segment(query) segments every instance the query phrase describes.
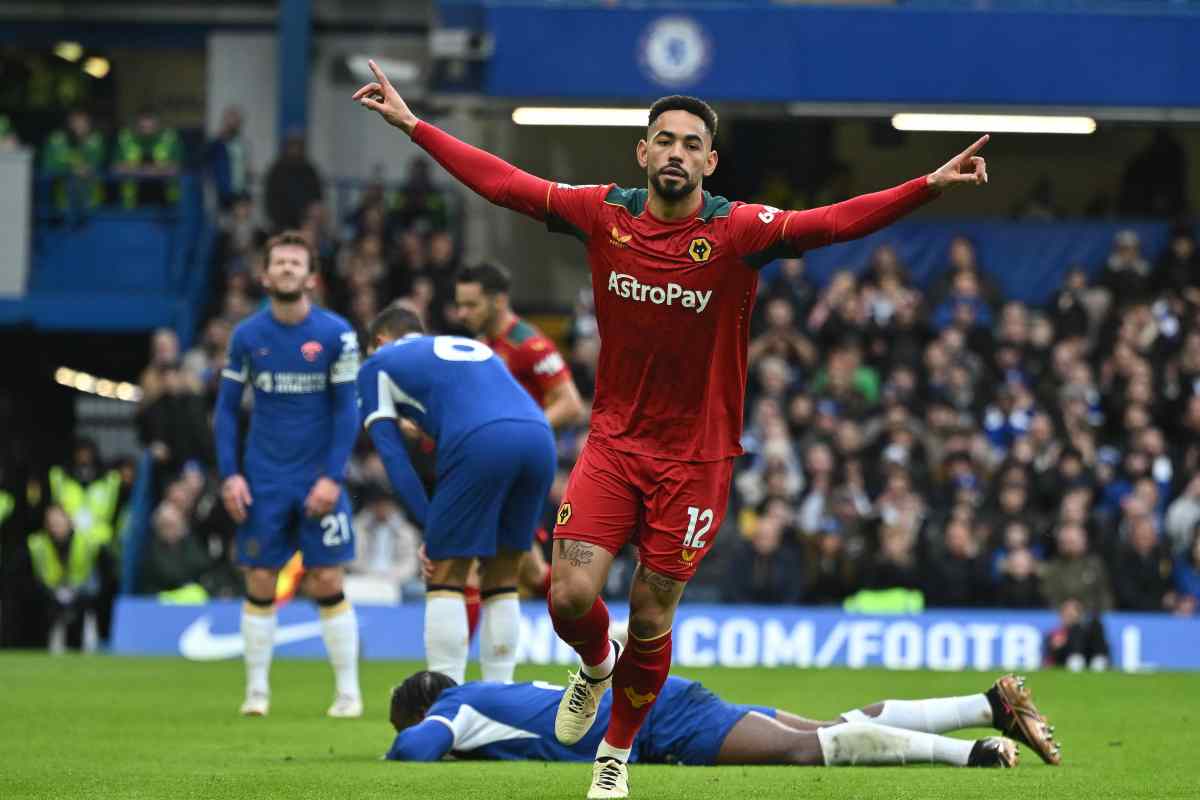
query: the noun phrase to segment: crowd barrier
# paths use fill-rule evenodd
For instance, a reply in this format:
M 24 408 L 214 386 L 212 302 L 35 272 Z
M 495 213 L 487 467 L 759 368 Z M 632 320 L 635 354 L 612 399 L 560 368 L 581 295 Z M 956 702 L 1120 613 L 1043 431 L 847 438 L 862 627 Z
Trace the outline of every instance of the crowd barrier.
M 765 607 L 687 604 L 680 607 L 674 626 L 674 663 L 690 667 L 830 667 L 959 670 L 1030 670 L 1042 665 L 1044 636 L 1057 625 L 1051 612 L 992 610 L 941 610 L 912 615 L 880 616 L 850 614 L 833 608 Z M 151 598 L 121 597 L 117 606 L 112 651 L 128 655 L 175 655 L 198 661 L 241 657 L 242 645 L 239 629 L 241 602 L 219 600 L 202 605 L 168 605 Z M 1104 618 L 1115 668 L 1131 672 L 1162 670 L 1200 670 L 1200 619 L 1150 614 L 1113 613 Z M 423 659 L 423 603 L 388 606 L 356 606 L 364 659 Z M 280 657 L 325 657 L 316 606 L 299 600 L 280 607 L 275 649 Z M 527 603 L 522 605 L 522 638 L 518 658 L 522 663 L 571 664 L 575 655 L 555 634 L 543 603 Z M 622 604 L 611 605 L 614 621 L 626 618 L 627 608 Z

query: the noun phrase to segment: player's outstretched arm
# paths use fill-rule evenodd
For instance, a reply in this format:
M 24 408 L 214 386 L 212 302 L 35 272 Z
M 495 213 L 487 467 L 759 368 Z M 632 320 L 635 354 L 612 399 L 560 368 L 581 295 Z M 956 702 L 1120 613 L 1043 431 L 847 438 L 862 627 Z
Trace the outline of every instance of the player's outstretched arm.
M 934 172 L 887 190 L 859 196 L 840 203 L 789 214 L 781 237 L 800 250 L 804 250 L 859 238 L 881 229 L 936 198 L 941 191 L 958 185 L 984 185 L 988 180 L 985 159 L 977 154 L 991 137 L 985 135 Z
M 545 219 L 551 183 L 522 171 L 500 158 L 465 143 L 416 117 L 374 61 L 368 61 L 376 79 L 355 92 L 352 98 L 366 108 L 377 112 L 385 121 L 405 132 L 459 181 L 491 202 L 541 220 Z

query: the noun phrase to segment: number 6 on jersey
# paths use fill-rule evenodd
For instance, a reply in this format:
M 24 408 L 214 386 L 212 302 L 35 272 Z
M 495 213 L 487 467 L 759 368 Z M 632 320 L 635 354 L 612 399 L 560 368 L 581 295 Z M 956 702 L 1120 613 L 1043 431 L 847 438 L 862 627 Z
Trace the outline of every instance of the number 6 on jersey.
M 687 510 L 689 517 L 689 525 L 683 541 L 683 546 L 698 549 L 702 549 L 706 544 L 704 537 L 711 527 L 714 517 L 713 511 L 709 508 L 701 509 L 697 507 L 689 506 Z M 703 524 L 697 531 L 697 523 Z

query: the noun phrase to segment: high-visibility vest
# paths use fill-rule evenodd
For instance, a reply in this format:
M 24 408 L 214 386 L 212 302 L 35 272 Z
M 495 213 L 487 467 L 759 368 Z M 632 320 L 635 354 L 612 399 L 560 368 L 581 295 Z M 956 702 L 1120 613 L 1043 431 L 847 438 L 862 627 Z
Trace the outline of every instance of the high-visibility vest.
M 32 534 L 27 541 L 34 573 L 41 582 L 51 588 L 65 586 L 75 588 L 87 583 L 94 572 L 101 544 L 92 537 L 77 531 L 73 534 L 68 551 L 67 564 L 63 564 L 50 534 L 43 530 Z
M 116 148 L 116 159 L 117 164 L 141 165 L 145 159 L 145 148 L 149 149 L 150 161 L 155 165 L 173 164 L 181 166 L 182 154 L 182 147 L 178 134 L 172 129 L 163 129 L 148 143 L 128 129 L 122 129 L 118 134 Z M 126 208 L 136 208 L 138 204 L 138 178 L 121 182 L 120 195 L 122 203 Z M 166 198 L 168 203 L 173 204 L 179 202 L 180 190 L 178 181 L 170 178 L 166 183 Z
M 76 530 L 94 538 L 101 544 L 108 544 L 114 537 L 114 522 L 119 496 L 121 481 L 119 473 L 113 469 L 85 487 L 61 467 L 54 467 L 48 472 L 52 501 L 62 506 L 64 510 L 72 519 Z

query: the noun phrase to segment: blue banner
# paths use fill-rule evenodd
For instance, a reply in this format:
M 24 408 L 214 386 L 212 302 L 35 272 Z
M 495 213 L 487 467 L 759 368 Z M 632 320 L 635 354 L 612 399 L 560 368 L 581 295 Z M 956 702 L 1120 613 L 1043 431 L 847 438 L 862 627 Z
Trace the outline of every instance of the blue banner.
M 679 91 L 719 101 L 1029 105 L 1125 107 L 1200 107 L 1200 47 L 1200 15 L 1149 13 L 1086 13 L 932 8 L 747 6 L 731 3 L 719 7 L 637 8 L 482 2 L 482 28 L 494 37 L 495 49 L 486 66 L 481 89 L 491 96 L 644 100 Z M 442 4 L 443 16 L 452 21 L 465 15 L 463 6 Z
M 939 611 L 907 616 L 853 615 L 831 608 L 758 607 L 688 604 L 680 607 L 674 627 L 674 662 L 681 666 L 753 667 L 762 666 L 962 670 L 1032 670 L 1043 664 L 1043 638 L 1057 623 L 1051 612 L 985 611 Z M 166 605 L 149 598 L 119 598 L 112 651 L 128 655 L 179 655 L 196 661 L 241 657 L 240 601 L 219 601 L 200 606 Z M 1200 670 L 1200 618 L 1183 619 L 1164 615 L 1112 613 L 1104 620 L 1115 667 L 1127 671 Z M 423 604 L 394 606 L 357 606 L 363 658 L 423 660 Z M 314 605 L 295 601 L 280 608 L 276 638 L 276 655 L 312 658 L 325 657 L 318 614 Z M 522 606 L 522 639 L 517 657 L 521 663 L 570 664 L 576 660 L 573 651 L 556 637 L 543 603 L 527 603 Z M 614 621 L 627 616 L 625 605 L 611 605 Z

